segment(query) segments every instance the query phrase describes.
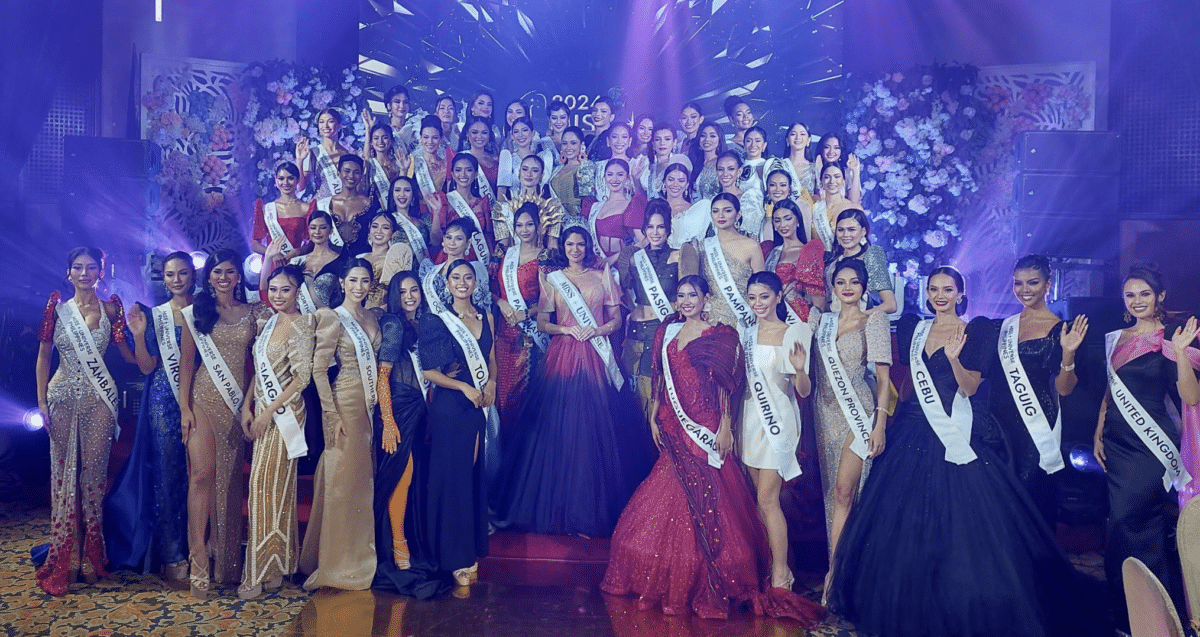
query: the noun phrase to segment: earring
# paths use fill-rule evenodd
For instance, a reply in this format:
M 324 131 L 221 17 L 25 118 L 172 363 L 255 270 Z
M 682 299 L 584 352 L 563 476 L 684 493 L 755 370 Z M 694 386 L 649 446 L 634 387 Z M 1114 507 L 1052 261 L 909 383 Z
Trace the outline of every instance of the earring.
M 965 297 L 960 296 L 956 301 L 956 305 L 960 305 L 964 302 L 965 298 Z
M 1123 318 L 1126 323 L 1129 323 L 1133 322 L 1133 318 L 1131 314 L 1126 310 L 1123 314 Z
M 861 240 L 859 241 L 860 245 L 865 246 L 867 245 L 867 239 L 865 236 L 859 239 Z

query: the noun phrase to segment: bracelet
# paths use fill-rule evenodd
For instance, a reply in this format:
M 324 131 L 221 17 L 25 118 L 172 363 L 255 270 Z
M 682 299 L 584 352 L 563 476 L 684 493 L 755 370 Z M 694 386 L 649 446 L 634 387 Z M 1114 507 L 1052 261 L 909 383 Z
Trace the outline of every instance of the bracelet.
M 1069 372 L 1074 370 L 1076 366 L 1073 362 L 1070 366 L 1064 365 L 1060 365 L 1061 370 L 1064 371 Z

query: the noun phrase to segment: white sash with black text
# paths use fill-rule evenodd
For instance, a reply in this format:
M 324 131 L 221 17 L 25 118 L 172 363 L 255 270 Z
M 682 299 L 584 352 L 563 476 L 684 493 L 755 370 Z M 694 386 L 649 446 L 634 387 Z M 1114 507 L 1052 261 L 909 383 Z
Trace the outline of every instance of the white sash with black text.
M 210 377 L 227 406 L 234 415 L 240 415 L 244 396 L 243 390 L 238 384 L 233 374 L 210 335 L 200 333 L 195 326 L 193 306 L 187 306 L 181 313 L 188 328 L 193 337 L 195 344 Z
M 960 392 L 955 390 L 951 413 L 947 414 L 942 404 L 940 395 L 923 357 L 925 346 L 933 320 L 927 319 L 920 322 L 916 328 L 910 348 L 910 371 L 916 396 L 928 421 L 936 434 L 946 448 L 945 461 L 964 466 L 978 457 L 970 446 L 973 412 L 969 399 Z
M 578 288 L 568 279 L 561 270 L 550 274 L 548 278 L 562 297 L 577 322 L 580 326 L 592 328 L 598 330 L 599 324 L 587 306 Z M 611 344 L 605 336 L 598 335 L 593 337 L 589 341 L 604 362 L 609 380 L 617 389 L 621 389 L 624 383 L 624 378 L 617 364 Z
M 272 201 L 263 205 L 263 211 L 264 221 L 271 239 L 272 240 L 282 240 L 280 254 L 285 257 L 294 250 L 294 246 L 290 242 L 279 221 L 276 202 Z
M 1049 474 L 1065 468 L 1061 448 L 1062 412 L 1059 408 L 1056 424 L 1052 428 L 1030 381 L 1019 355 L 1020 314 L 1003 319 L 998 347 L 999 360 L 1017 409 L 1039 453 L 1039 466 Z
M 175 338 L 175 326 L 172 309 L 169 302 L 152 308 L 151 312 L 161 361 L 170 386 L 177 403 L 179 398 L 180 365 L 181 357 L 179 345 Z
M 834 234 L 826 213 L 826 203 L 823 201 L 818 201 L 813 207 L 813 225 L 823 243 L 827 250 L 832 250 L 835 243 Z
M 696 422 L 684 410 L 677 394 L 671 370 L 671 366 L 668 354 L 668 347 L 671 341 L 677 337 L 683 326 L 682 322 L 668 324 L 664 333 L 662 356 L 662 365 L 664 377 L 664 386 L 672 407 L 682 427 L 695 444 L 706 453 L 709 466 L 720 469 L 723 465 L 723 459 L 717 448 L 717 434 Z
M 329 242 L 339 248 L 343 247 L 345 242 L 338 229 L 337 224 L 337 217 L 333 214 L 332 207 L 332 197 L 325 197 L 317 200 L 317 209 L 328 213 L 333 221 L 330 232 Z
M 662 287 L 661 283 L 645 249 L 639 249 L 634 253 L 633 258 L 636 273 L 641 286 L 648 299 L 650 306 L 660 320 L 666 320 L 672 312 L 672 305 Z
M 119 437 L 120 427 L 116 425 L 118 392 L 116 385 L 92 337 L 83 316 L 74 298 L 58 304 L 56 310 L 83 369 L 93 387 L 110 411 L 114 419 L 114 438 Z M 100 312 L 105 311 L 101 303 Z
M 316 160 L 317 166 L 323 178 L 329 186 L 329 192 L 336 194 L 341 192 L 343 185 L 338 170 L 331 157 L 322 145 L 317 144 L 316 149 Z
M 521 241 L 514 235 L 514 245 L 507 249 L 503 258 L 501 269 L 501 273 L 508 302 L 515 312 L 528 312 L 529 308 L 524 300 L 519 286 L 518 271 L 520 264 Z M 531 338 L 538 348 L 544 351 L 549 344 L 549 336 L 537 329 L 536 316 L 527 316 L 519 325 L 523 332 Z
M 375 351 L 370 339 L 363 328 L 354 318 L 346 308 L 339 306 L 335 311 L 354 346 L 360 374 L 364 388 L 364 392 L 367 414 L 371 413 L 377 401 L 377 368 Z
M 414 174 L 423 196 L 430 196 L 436 189 L 432 176 L 429 170 L 428 164 L 422 155 L 418 154 L 413 156 L 414 166 Z
M 483 227 L 478 217 L 458 191 L 451 191 L 447 197 L 449 202 L 459 217 L 469 219 L 475 224 L 476 230 L 468 239 L 475 251 L 476 260 L 486 262 L 490 254 L 487 242 L 483 232 Z
M 259 385 L 264 404 L 260 405 L 260 409 L 266 409 L 285 391 L 276 374 L 268 357 L 267 346 L 278 322 L 279 315 L 275 314 L 266 323 L 254 345 L 254 357 L 256 381 Z M 292 410 L 285 401 L 271 416 L 285 445 L 289 459 L 296 459 L 305 456 L 308 450 L 303 427 Z
M 739 331 L 755 323 L 757 319 L 746 302 L 743 294 L 734 280 L 718 237 L 714 236 L 704 239 L 704 253 L 718 291 L 726 301 L 739 321 Z
M 307 275 L 304 281 L 302 281 L 298 288 L 297 305 L 300 313 L 308 315 L 315 313 L 317 306 L 311 291 Z M 290 260 L 291 264 L 298 265 L 303 268 L 305 266 L 307 255 L 301 255 Z
M 386 172 L 378 158 L 373 157 L 368 160 L 370 165 L 371 181 L 379 196 L 378 201 L 381 207 L 387 207 L 389 192 L 391 185 Z
M 600 245 L 600 237 L 597 230 L 597 216 L 603 206 L 602 201 L 596 201 L 586 213 L 588 228 L 591 234 L 593 241 L 593 251 L 600 261 L 608 257 Z
M 799 442 L 800 426 L 799 411 L 790 404 L 779 405 L 767 387 L 767 380 L 755 363 L 761 322 L 746 330 L 746 337 L 743 347 L 745 353 L 749 396 L 759 411 L 760 421 L 765 436 L 777 458 L 778 471 L 784 482 L 800 476 L 802 472 L 796 457 L 796 449 Z M 800 342 L 808 352 L 811 348 L 812 335 L 810 328 L 804 322 L 787 326 L 782 345 L 782 356 L 788 356 L 794 343 Z M 784 430 L 783 421 L 789 411 L 798 420 L 795 431 Z M 807 374 L 808 369 L 797 369 L 796 374 Z
M 428 257 L 428 249 L 424 239 L 418 227 L 412 221 L 406 212 L 399 211 L 394 215 L 401 226 L 411 248 L 413 252 L 413 260 L 414 264 L 418 263 Z
M 861 398 L 854 389 L 852 381 L 846 373 L 837 348 L 837 334 L 840 317 L 839 313 L 828 312 L 821 315 L 817 335 L 818 347 L 831 390 L 853 435 L 850 450 L 861 458 L 866 459 L 869 453 L 868 443 L 873 429 L 873 413 L 867 412 Z

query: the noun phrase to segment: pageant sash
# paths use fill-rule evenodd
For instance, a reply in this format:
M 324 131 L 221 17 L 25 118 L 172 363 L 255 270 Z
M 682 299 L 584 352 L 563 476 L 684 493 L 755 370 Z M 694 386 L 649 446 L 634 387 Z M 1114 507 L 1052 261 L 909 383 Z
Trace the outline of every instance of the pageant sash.
M 767 387 L 768 380 L 755 363 L 761 322 L 746 330 L 746 340 L 743 346 L 745 353 L 749 396 L 759 412 L 762 429 L 772 450 L 777 455 L 778 471 L 784 481 L 800 476 L 802 472 L 796 457 L 800 425 L 798 409 L 794 409 L 791 404 L 780 405 Z M 783 341 L 783 355 L 787 356 L 794 343 L 801 342 L 807 350 L 811 349 L 812 333 L 805 322 L 788 326 Z M 796 431 L 785 431 L 784 422 L 790 410 L 792 417 L 797 417 Z M 796 370 L 796 374 L 807 374 L 807 369 Z
M 829 380 L 832 392 L 853 435 L 850 450 L 865 461 L 869 453 L 868 443 L 873 429 L 873 413 L 867 412 L 861 398 L 855 390 L 841 360 L 836 342 L 840 313 L 827 312 L 821 315 L 817 335 L 818 346 L 826 374 Z
M 832 250 L 836 244 L 833 230 L 829 223 L 826 211 L 826 204 L 823 200 L 813 204 L 813 225 L 817 233 L 827 250 Z
M 551 273 L 548 278 L 564 300 L 578 324 L 584 327 L 598 329 L 599 325 L 591 312 L 588 308 L 578 288 L 560 270 Z M 624 378 L 617 364 L 612 346 L 607 337 L 598 335 L 593 337 L 589 341 L 604 362 L 609 380 L 617 389 L 621 389 L 624 383 Z
M 303 314 L 309 315 L 315 313 L 317 306 L 311 291 L 307 275 L 304 281 L 300 284 L 298 291 L 297 302 L 298 310 Z M 302 255 L 292 259 L 290 263 L 304 267 L 307 255 Z
M 194 339 L 198 351 L 210 377 L 227 406 L 235 416 L 239 416 L 244 399 L 244 392 L 239 386 L 232 371 L 224 359 L 210 335 L 200 333 L 194 323 L 194 317 L 193 306 L 188 306 L 181 311 L 185 322 Z
M 597 215 L 604 204 L 597 199 L 592 205 L 586 215 L 587 222 L 593 241 L 593 251 L 597 257 L 602 261 L 608 257 L 605 253 L 600 244 L 600 237 L 597 230 Z
M 386 171 L 378 158 L 373 157 L 368 160 L 371 174 L 371 181 L 379 196 L 378 201 L 382 207 L 387 207 L 385 202 L 388 202 L 389 192 L 391 185 Z
M 973 412 L 969 399 L 960 392 L 955 391 L 951 414 L 947 414 L 941 403 L 940 397 L 923 357 L 925 345 L 933 320 L 927 319 L 919 323 L 913 336 L 910 351 L 910 371 L 915 392 L 926 418 L 945 447 L 945 460 L 955 464 L 964 465 L 978 458 L 970 445 Z
M 317 144 L 316 157 L 317 167 L 326 183 L 328 184 L 330 193 L 335 194 L 340 193 L 343 187 L 337 168 L 328 152 L 322 144 Z
M 181 358 L 179 345 L 175 339 L 175 327 L 172 310 L 169 302 L 155 307 L 151 311 L 160 357 L 169 384 L 177 402 L 179 398 L 180 364 Z
M 495 201 L 495 194 L 481 166 L 477 173 L 476 182 L 478 186 L 481 196 L 485 197 L 490 201 Z
M 278 213 L 276 203 L 274 201 L 264 204 L 263 211 L 264 221 L 270 236 L 271 240 L 278 240 L 282 239 L 281 250 L 281 255 L 285 257 L 294 250 L 294 248 L 283 229 L 279 221 Z
M 363 382 L 366 408 L 369 415 L 377 402 L 377 367 L 375 351 L 370 340 L 363 327 L 359 324 L 345 307 L 340 306 L 334 310 L 338 315 L 344 329 L 354 345 L 360 374 Z
M 667 324 L 664 334 L 662 354 L 662 363 L 665 389 L 672 407 L 682 427 L 694 443 L 707 454 L 709 466 L 720 469 L 723 465 L 723 459 L 717 448 L 716 433 L 697 423 L 689 416 L 683 408 L 678 396 L 673 379 L 668 352 L 668 347 L 671 341 L 677 337 L 683 326 L 682 322 Z
M 110 411 L 116 425 L 118 392 L 117 387 L 92 337 L 85 320 L 75 300 L 71 299 L 58 304 L 56 310 L 83 369 L 93 387 Z M 120 429 L 118 424 L 114 431 L 114 438 L 119 436 Z M 100 311 L 105 312 L 102 304 Z
M 1106 334 L 1106 363 L 1109 389 L 1113 403 L 1141 440 L 1154 454 L 1164 467 L 1163 486 L 1167 492 L 1173 487 L 1180 491 L 1193 479 L 1182 463 L 1179 450 L 1118 376 L 1112 364 L 1113 353 L 1120 336 L 1121 329 Z
M 339 248 L 343 247 L 345 243 L 337 227 L 338 219 L 332 212 L 332 197 L 325 197 L 317 200 L 317 209 L 328 213 L 333 220 L 329 242 Z
M 256 381 L 262 394 L 264 402 L 263 409 L 267 408 L 284 392 L 284 388 L 279 380 L 269 359 L 267 346 L 277 324 L 279 315 L 275 313 L 267 322 L 254 345 L 254 358 Z M 303 429 L 291 407 L 285 402 L 273 413 L 272 418 L 284 442 L 289 459 L 296 459 L 306 455 L 308 450 Z
M 434 266 L 425 276 L 422 282 L 422 289 L 424 297 L 431 311 L 437 315 L 447 310 L 438 292 L 437 286 L 438 280 L 443 277 L 442 268 L 438 266 Z
M 507 249 L 503 258 L 501 269 L 502 277 L 509 304 L 516 312 L 528 312 L 529 308 L 522 295 L 517 274 L 519 270 L 521 243 L 514 235 L 515 245 Z M 549 336 L 537 329 L 536 317 L 527 316 L 525 320 L 519 324 L 523 332 L 530 337 L 540 350 L 545 350 L 549 342 Z
M 757 319 L 746 302 L 742 293 L 733 278 L 718 237 L 714 236 L 704 239 L 704 253 L 718 290 L 725 299 L 739 320 L 739 328 L 743 329 L 755 323 Z
M 1053 430 L 1052 429 L 1020 358 L 1018 346 L 1020 315 L 1016 314 L 1003 320 L 999 345 L 999 359 L 1018 411 L 1039 453 L 1039 466 L 1049 474 L 1065 468 L 1061 450 L 1062 412 L 1060 408 Z
M 446 326 L 451 334 L 462 350 L 473 385 L 477 390 L 482 391 L 489 379 L 488 359 L 483 353 L 477 340 L 460 318 L 451 310 L 444 308 L 437 314 Z
M 419 229 L 405 211 L 398 211 L 394 216 L 399 223 L 413 251 L 414 264 L 428 258 L 428 249 L 424 239 Z
M 451 191 L 447 196 L 449 202 L 459 217 L 469 219 L 475 224 L 477 230 L 468 238 L 475 251 L 476 260 L 484 261 L 490 253 L 483 231 L 484 226 L 480 222 L 478 217 L 458 191 Z
M 428 400 L 432 389 L 432 383 L 424 376 L 422 367 L 419 356 L 418 349 L 415 347 L 408 352 L 414 371 L 415 376 L 419 381 L 421 386 L 423 399 Z
M 634 253 L 633 258 L 636 273 L 641 286 L 649 301 L 650 305 L 660 320 L 666 320 L 672 311 L 672 306 L 651 263 L 648 255 L 645 249 L 639 249 Z
M 436 189 L 428 164 L 422 155 L 418 154 L 413 157 L 414 163 L 414 175 L 422 192 L 422 196 L 430 196 Z

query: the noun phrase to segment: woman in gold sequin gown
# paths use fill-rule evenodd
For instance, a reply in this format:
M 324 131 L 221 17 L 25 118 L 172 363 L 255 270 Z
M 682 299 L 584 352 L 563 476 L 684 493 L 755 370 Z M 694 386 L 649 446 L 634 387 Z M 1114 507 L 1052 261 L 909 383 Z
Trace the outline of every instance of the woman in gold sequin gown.
M 716 230 L 716 238 L 720 244 L 738 293 L 744 297 L 750 275 L 765 268 L 763 254 L 757 241 L 736 231 L 740 218 L 740 201 L 730 193 L 721 193 L 713 198 L 711 206 L 712 225 Z M 708 301 L 707 316 L 710 323 L 719 323 L 736 327 L 738 323 L 738 318 L 724 296 L 719 290 L 719 281 L 715 278 L 711 264 L 704 251 L 704 239 L 696 239 L 691 246 L 699 253 L 705 279 L 712 282 L 714 292 Z M 682 276 L 690 273 L 681 271 Z
M 56 312 L 62 295 L 56 291 L 50 295 L 42 324 L 36 370 L 39 410 L 50 438 L 51 474 L 52 535 L 47 558 L 37 571 L 37 581 L 46 592 L 55 595 L 65 595 L 69 584 L 81 577 L 90 584 L 105 576 L 105 544 L 102 533 L 102 502 L 106 485 L 109 453 L 115 425 L 113 413 L 87 376 L 78 354 Z M 134 355 L 126 343 L 121 303 L 115 295 L 106 303 L 97 298 L 96 287 L 103 275 L 103 253 L 97 248 L 75 248 L 67 258 L 67 280 L 73 287 L 74 297 L 64 302 L 77 305 L 98 352 L 103 355 L 112 340 L 129 363 L 135 363 Z M 59 365 L 52 378 L 50 373 L 52 347 L 59 351 Z
M 395 273 L 412 269 L 413 265 L 413 252 L 408 243 L 392 241 L 398 223 L 392 213 L 380 210 L 371 217 L 367 231 L 367 240 L 370 250 L 357 256 L 370 262 L 374 272 L 374 278 L 366 302 L 367 309 L 378 309 L 381 313 L 386 311 L 386 300 L 388 285 Z

